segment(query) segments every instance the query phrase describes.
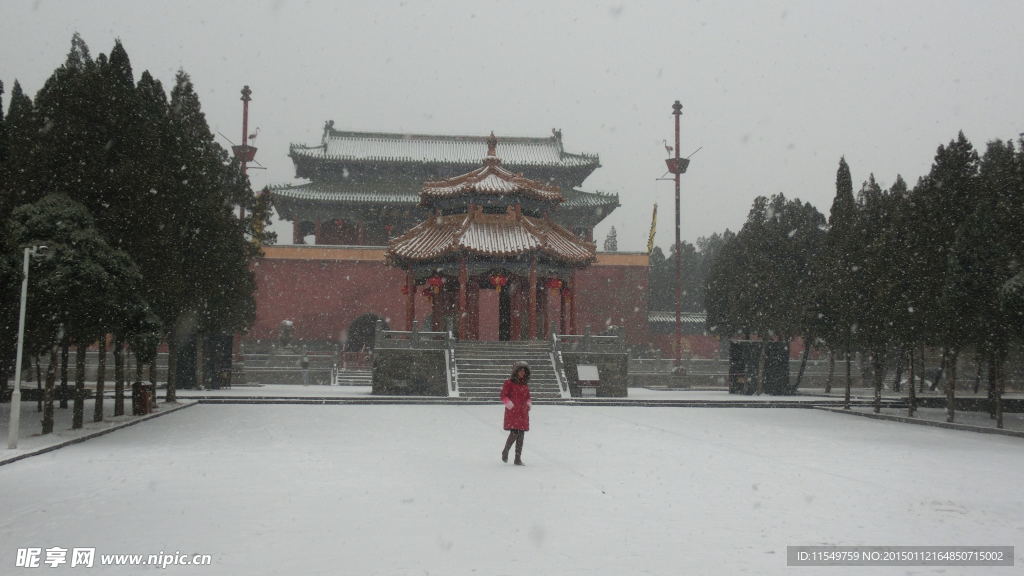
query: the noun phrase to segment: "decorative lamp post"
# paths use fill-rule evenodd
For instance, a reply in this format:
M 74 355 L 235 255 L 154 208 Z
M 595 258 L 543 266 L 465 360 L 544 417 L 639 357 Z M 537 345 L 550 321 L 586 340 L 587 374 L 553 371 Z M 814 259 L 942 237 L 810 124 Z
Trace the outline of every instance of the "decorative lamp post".
M 20 300 L 20 305 L 16 363 L 15 383 L 11 398 L 10 409 L 8 449 L 16 449 L 18 440 L 20 423 L 20 413 L 22 361 L 29 272 L 30 257 L 40 256 L 46 253 L 48 249 L 46 246 L 36 246 L 31 248 L 25 247 L 23 261 L 23 277 Z
M 252 92 L 249 86 L 245 85 L 241 91 L 241 100 L 243 103 L 242 144 L 232 146 L 232 151 L 235 158 L 239 161 L 243 177 L 247 176 L 247 164 L 254 161 L 257 148 L 248 144 L 249 140 L 255 140 L 256 134 L 248 134 L 248 108 Z M 241 205 L 239 217 L 244 219 L 245 213 L 245 208 Z
M 675 249 L 676 265 L 675 282 L 676 286 L 675 297 L 675 367 L 681 366 L 682 355 L 681 320 L 682 285 L 681 262 L 682 261 L 680 231 L 680 176 L 688 169 L 689 158 L 680 158 L 679 154 L 680 146 L 680 120 L 682 105 L 677 99 L 672 106 L 675 119 L 675 138 L 674 157 L 666 160 L 668 171 L 674 175 L 675 193 Z

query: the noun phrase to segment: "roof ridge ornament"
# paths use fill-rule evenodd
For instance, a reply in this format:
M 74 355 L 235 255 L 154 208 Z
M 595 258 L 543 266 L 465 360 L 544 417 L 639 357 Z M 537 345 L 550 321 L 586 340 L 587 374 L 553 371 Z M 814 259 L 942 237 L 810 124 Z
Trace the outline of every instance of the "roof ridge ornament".
M 495 157 L 496 155 L 497 138 L 492 130 L 489 136 L 486 141 L 488 146 L 488 157 Z
M 502 163 L 496 154 L 497 139 L 492 130 L 486 140 L 488 147 L 487 155 L 483 161 L 486 166 L 497 166 Z

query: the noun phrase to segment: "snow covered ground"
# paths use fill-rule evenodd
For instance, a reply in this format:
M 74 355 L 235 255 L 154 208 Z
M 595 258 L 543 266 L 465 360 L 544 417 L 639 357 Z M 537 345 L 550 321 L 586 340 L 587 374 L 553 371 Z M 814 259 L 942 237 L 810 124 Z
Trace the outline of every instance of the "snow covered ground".
M 19 434 L 16 449 L 8 449 L 8 441 L 11 403 L 0 404 L 0 436 L 2 440 L 0 447 L 0 462 L 53 446 L 127 425 L 146 417 L 131 415 L 132 407 L 130 396 L 125 399 L 126 415 L 114 416 L 114 402 L 112 398 L 106 398 L 104 404 L 104 419 L 99 422 L 93 422 L 95 405 L 93 399 L 86 399 L 83 422 L 83 427 L 79 429 L 72 429 L 73 414 L 72 410 L 73 402 L 69 400 L 67 409 L 59 408 L 59 401 L 54 401 L 54 426 L 52 434 L 42 435 L 42 412 L 38 411 L 37 402 L 23 400 L 20 407 Z M 179 406 L 161 404 L 156 412 L 172 410 Z M 183 400 L 180 404 L 191 404 L 191 401 Z
M 197 405 L 76 445 L 0 467 L 0 574 L 75 572 L 102 574 L 151 573 L 154 567 L 99 566 L 101 554 L 210 554 L 211 566 L 173 566 L 157 572 L 171 574 L 322 575 L 500 574 L 830 574 L 1013 574 L 1015 568 L 941 567 L 786 567 L 786 545 L 1015 545 L 1017 567 L 1024 563 L 1024 503 L 1018 493 L 1024 472 L 1021 439 L 902 424 L 812 410 L 536 406 L 521 468 L 501 463 L 501 406 Z M 18 548 L 96 548 L 96 567 L 14 568 Z
M 995 420 L 991 418 L 988 412 L 966 411 L 957 411 L 955 415 L 955 423 L 982 428 L 995 428 Z M 914 419 L 923 421 L 945 423 L 947 418 L 946 408 L 916 408 Z M 1005 430 L 1024 432 L 1024 413 L 1013 413 L 1005 412 L 1003 425 Z M 907 417 L 907 408 L 883 408 L 879 413 L 883 415 L 901 417 Z M 871 407 L 858 406 L 850 409 L 858 412 L 870 414 L 874 411 Z

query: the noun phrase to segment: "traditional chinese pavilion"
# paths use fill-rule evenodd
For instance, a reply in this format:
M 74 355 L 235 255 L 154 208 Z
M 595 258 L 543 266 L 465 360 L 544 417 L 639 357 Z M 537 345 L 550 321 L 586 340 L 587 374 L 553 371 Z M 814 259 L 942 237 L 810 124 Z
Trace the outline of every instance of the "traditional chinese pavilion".
M 449 179 L 476 169 L 486 145 L 485 136 L 414 135 L 391 133 L 339 131 L 330 120 L 325 125 L 321 142 L 318 146 L 292 144 L 289 154 L 295 164 L 297 177 L 308 179 L 309 183 L 276 187 L 271 190 L 274 203 L 280 218 L 294 222 L 293 243 L 302 245 L 311 234 L 315 245 L 384 246 L 390 238 L 403 233 L 430 216 L 430 207 L 421 203 L 420 190 L 424 182 Z M 552 219 L 577 235 L 592 241 L 594 227 L 619 205 L 618 195 L 581 191 L 582 182 L 600 165 L 598 156 L 565 152 L 561 132 L 553 129 L 552 136 L 545 138 L 518 137 L 502 139 L 502 166 L 512 173 L 523 174 L 545 186 L 558 188 L 562 196 L 558 212 L 550 215 Z
M 426 182 L 421 189 L 419 207 L 428 211 L 427 219 L 390 241 L 387 252 L 388 264 L 405 269 L 406 324 L 411 330 L 417 290 L 430 297 L 433 329 L 441 329 L 443 319 L 449 319 L 461 339 L 478 339 L 480 313 L 480 290 L 495 290 L 498 294 L 496 310 L 488 311 L 498 316 L 499 340 L 510 340 L 542 338 L 549 324 L 556 324 L 561 333 L 575 333 L 574 273 L 596 261 L 596 246 L 553 220 L 556 208 L 566 200 L 557 186 L 530 179 L 504 168 L 497 154 L 497 140 L 493 134 L 487 139 L 488 151 L 481 167 L 450 179 Z M 557 318 L 546 316 L 556 308 Z

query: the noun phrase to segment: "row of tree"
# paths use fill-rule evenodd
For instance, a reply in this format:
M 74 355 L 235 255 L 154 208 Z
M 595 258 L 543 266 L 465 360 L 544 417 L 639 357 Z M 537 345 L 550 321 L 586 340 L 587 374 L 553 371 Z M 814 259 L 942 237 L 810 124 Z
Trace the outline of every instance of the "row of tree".
M 169 352 L 167 401 L 175 401 L 177 347 L 200 336 L 244 330 L 254 315 L 254 279 L 249 267 L 262 242 L 273 240 L 262 233 L 269 213 L 266 195 L 256 198 L 238 166 L 214 139 L 188 75 L 180 70 L 169 96 L 160 82 L 146 70 L 136 82 L 126 49 L 117 41 L 109 54 L 93 58 L 85 42 L 76 33 L 65 63 L 53 72 L 33 100 L 14 82 L 6 117 L 0 101 L 0 281 L 0 384 L 6 388 L 14 363 L 24 248 L 47 245 L 47 255 L 32 263 L 26 335 L 26 356 L 49 356 L 46 391 L 51 410 L 58 349 L 63 349 L 65 372 L 68 347 L 77 348 L 74 427 L 81 426 L 84 391 L 84 361 L 86 348 L 98 343 L 100 360 L 95 418 L 101 418 L 106 343 L 112 338 L 118 400 L 124 380 L 123 357 L 128 344 L 141 363 L 153 363 L 159 342 L 164 342 Z M 239 219 L 233 210 L 243 205 L 249 216 Z M 53 420 L 44 413 L 44 434 Z
M 913 383 L 925 346 L 942 350 L 943 365 L 950 367 L 945 382 L 949 422 L 954 419 L 957 356 L 970 348 L 987 364 L 994 416 L 1001 427 L 1002 372 L 1011 343 L 1024 337 L 1024 154 L 1011 142 L 992 141 L 981 157 L 961 132 L 955 140 L 938 148 L 931 170 L 910 190 L 899 175 L 887 191 L 871 175 L 855 195 L 846 159 L 840 159 L 835 194 L 828 220 L 811 205 L 779 195 L 757 198 L 740 233 L 727 239 L 710 267 L 706 283 L 707 322 L 714 332 L 726 336 L 737 334 L 769 340 L 804 339 L 805 353 L 815 346 L 847 359 L 846 397 L 849 401 L 851 355 L 859 351 L 871 359 L 877 411 L 886 367 L 895 365 L 897 387 L 908 363 Z

